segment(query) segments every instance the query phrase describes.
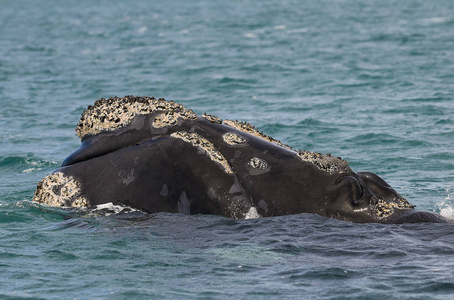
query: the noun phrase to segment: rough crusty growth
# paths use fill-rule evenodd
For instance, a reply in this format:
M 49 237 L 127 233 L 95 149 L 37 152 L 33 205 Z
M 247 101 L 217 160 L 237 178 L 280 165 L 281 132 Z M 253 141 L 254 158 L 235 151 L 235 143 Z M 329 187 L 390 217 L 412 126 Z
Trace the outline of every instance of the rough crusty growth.
M 74 178 L 65 176 L 62 172 L 56 172 L 46 177 L 39 182 L 33 198 L 33 201 L 44 204 L 61 207 L 65 206 L 68 207 L 84 207 L 88 206 L 88 202 L 86 198 L 80 196 L 81 192 L 81 184 Z
M 196 133 L 191 133 L 183 131 L 178 131 L 180 132 L 175 132 L 170 135 L 171 137 L 181 139 L 184 141 L 202 149 L 210 158 L 211 160 L 216 162 L 220 164 L 224 169 L 226 173 L 230 174 L 234 173 L 231 167 L 226 159 L 215 147 L 212 143 L 205 138 L 200 135 Z
M 223 141 L 232 146 L 241 146 L 245 144 L 246 143 L 246 139 L 234 133 L 229 133 L 231 132 L 223 134 Z
M 323 171 L 331 173 L 338 172 L 351 172 L 350 168 L 347 161 L 343 160 L 339 157 L 334 157 L 329 154 L 322 154 L 314 152 L 308 151 L 303 151 L 299 150 L 297 154 L 303 161 L 309 162 L 315 165 L 319 169 Z M 246 122 L 242 122 L 229 120 L 225 120 L 223 124 L 227 125 L 260 138 L 290 150 L 294 150 L 289 146 L 285 144 L 280 141 L 266 135 L 259 131 L 252 125 Z
M 248 164 L 252 167 L 258 169 L 264 170 L 268 168 L 268 164 L 265 160 L 261 158 L 253 157 L 249 162 Z
M 153 127 L 159 128 L 177 125 L 179 118 L 186 120 L 193 120 L 197 119 L 197 115 L 191 110 L 184 107 L 183 105 L 161 98 L 157 100 L 153 97 L 142 97 L 126 96 L 123 98 L 115 97 L 107 99 L 103 99 L 97 100 L 93 106 L 89 106 L 83 113 L 76 129 L 77 134 L 81 140 L 86 136 L 95 135 L 107 131 L 112 131 L 121 128 L 130 124 L 136 115 L 142 115 L 149 114 L 156 111 L 162 111 L 163 113 L 158 115 L 153 122 Z M 298 156 L 304 161 L 309 162 L 317 166 L 321 170 L 328 172 L 346 172 L 351 171 L 346 161 L 332 156 L 306 151 L 299 151 Z M 204 114 L 203 117 L 213 123 L 226 125 L 280 146 L 289 150 L 293 150 L 291 147 L 259 131 L 252 125 L 246 122 L 242 122 L 230 120 L 221 121 L 223 120 L 213 115 Z M 230 145 L 239 146 L 245 144 L 245 139 L 233 133 L 228 133 L 223 136 L 225 142 Z
M 382 219 L 390 216 L 394 213 L 394 209 L 414 209 L 415 206 L 410 204 L 405 198 L 397 199 L 397 202 L 387 202 L 380 198 L 376 200 L 377 204 L 373 210 L 373 213 L 380 219 Z
M 280 141 L 266 135 L 256 129 L 255 126 L 251 125 L 250 123 L 237 121 L 229 120 L 224 120 L 223 123 L 224 124 L 229 126 L 260 138 L 273 143 L 280 146 L 290 150 L 294 150 L 291 147 L 285 144 Z
M 339 157 L 335 157 L 330 154 L 322 154 L 310 151 L 302 151 L 300 150 L 297 154 L 299 158 L 306 162 L 312 163 L 314 165 L 319 169 L 323 171 L 331 173 L 340 172 L 340 173 L 347 172 L 353 172 L 348 165 L 348 162 L 344 160 Z
M 179 113 L 171 112 L 164 112 L 166 113 L 159 114 L 154 120 L 152 124 L 153 128 L 161 128 L 169 126 L 173 126 L 177 124 L 178 122 L 178 117 L 181 117 Z
M 202 116 L 206 119 L 213 123 L 221 124 L 222 123 L 222 119 L 219 118 L 219 117 L 212 115 L 204 113 Z
M 143 115 L 151 113 L 155 111 L 162 111 L 168 113 L 173 113 L 173 115 L 168 115 L 166 121 L 163 116 L 162 122 L 157 121 L 158 126 L 166 126 L 167 121 L 171 126 L 177 118 L 187 119 L 197 119 L 196 114 L 191 110 L 186 108 L 182 105 L 171 101 L 167 101 L 162 98 L 157 100 L 153 97 L 143 97 L 125 96 L 124 98 L 114 97 L 113 98 L 97 100 L 93 106 L 89 106 L 83 113 L 79 122 L 76 128 L 76 132 L 80 139 L 86 136 L 99 134 L 104 131 L 112 131 L 130 124 L 136 115 L 142 114 Z

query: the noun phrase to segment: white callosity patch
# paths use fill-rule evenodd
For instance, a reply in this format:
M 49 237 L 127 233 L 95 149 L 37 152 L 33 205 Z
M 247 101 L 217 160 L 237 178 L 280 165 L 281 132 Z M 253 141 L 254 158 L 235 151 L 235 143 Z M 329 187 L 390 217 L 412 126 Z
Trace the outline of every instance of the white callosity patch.
M 157 100 L 153 97 L 140 97 L 126 96 L 123 98 L 115 97 L 107 99 L 103 99 L 97 100 L 93 106 L 89 106 L 83 113 L 79 122 L 76 128 L 76 132 L 80 139 L 90 135 L 95 135 L 107 131 L 112 131 L 126 126 L 130 124 L 136 115 L 144 115 L 152 113 L 156 111 L 162 111 L 165 115 L 159 115 L 153 124 L 158 128 L 174 125 L 178 118 L 195 120 L 197 116 L 193 111 L 186 108 L 182 105 L 171 101 L 167 101 L 161 98 Z
M 70 176 L 66 176 L 60 172 L 56 172 L 46 177 L 39 182 L 33 198 L 33 200 L 39 203 L 61 207 L 65 206 L 78 207 L 85 207 L 89 205 L 87 199 L 81 196 L 81 186 L 80 182 Z
M 213 144 L 205 138 L 200 135 L 196 133 L 191 133 L 183 131 L 175 132 L 169 135 L 174 138 L 180 139 L 192 145 L 197 147 L 202 150 L 208 155 L 211 160 L 220 164 L 224 169 L 227 174 L 232 174 L 234 173 L 231 167 L 225 157 L 217 150 Z
M 253 157 L 248 163 L 250 166 L 256 169 L 266 170 L 268 168 L 268 164 L 265 160 L 261 158 Z
M 178 113 L 172 112 L 164 112 L 166 113 L 159 114 L 154 120 L 152 124 L 153 128 L 160 128 L 172 126 L 176 125 L 178 122 L 178 118 L 182 116 Z
M 341 173 L 348 172 L 353 172 L 348 165 L 348 162 L 344 160 L 339 157 L 335 157 L 330 154 L 323 154 L 310 151 L 299 151 L 297 154 L 298 157 L 304 161 L 311 163 L 321 170 L 329 173 L 333 173 L 337 172 Z
M 162 98 L 157 100 L 153 97 L 142 97 L 126 96 L 123 98 L 115 97 L 107 99 L 103 99 L 97 100 L 93 106 L 89 106 L 83 113 L 76 129 L 77 135 L 82 139 L 87 136 L 98 134 L 102 132 L 111 131 L 130 125 L 137 115 L 144 115 L 161 111 L 162 113 L 157 115 L 153 121 L 152 125 L 155 129 L 177 125 L 179 119 L 186 120 L 197 120 L 197 115 L 191 110 L 186 108 L 182 105 Z M 313 152 L 307 151 L 299 151 L 297 155 L 304 161 L 312 163 L 320 170 L 331 173 L 336 172 L 352 172 L 348 166 L 348 162 L 340 158 Z M 294 151 L 291 147 L 259 131 L 252 125 L 246 122 L 242 122 L 229 120 L 224 120 L 212 115 L 204 114 L 203 117 L 213 123 L 226 125 L 264 140 L 289 150 Z M 228 133 L 223 136 L 225 142 L 233 146 L 241 146 L 246 144 L 245 138 L 233 133 Z
M 289 146 L 285 144 L 284 144 L 280 141 L 268 136 L 257 130 L 254 126 L 249 123 L 230 120 L 224 120 L 223 123 L 224 124 L 231 127 L 252 135 L 262 139 L 280 146 L 289 150 L 294 150 Z
M 203 117 L 213 123 L 221 124 L 223 121 L 223 120 L 216 116 L 208 114 L 207 115 L 206 113 L 202 115 Z
M 403 198 L 399 199 L 392 199 L 397 202 L 387 202 L 380 198 L 376 198 L 378 199 L 373 199 L 376 203 L 376 205 L 373 211 L 378 218 L 381 219 L 388 217 L 394 214 L 394 209 L 414 209 L 415 206 L 410 204 L 407 200 Z
M 234 133 L 228 132 L 223 135 L 223 139 L 226 144 L 233 146 L 242 146 L 246 144 L 246 139 Z
M 338 172 L 351 172 L 348 162 L 338 157 L 331 156 L 330 154 L 322 154 L 314 152 L 308 151 L 298 151 L 297 153 L 298 157 L 305 161 L 313 164 L 320 170 L 331 173 Z M 229 120 L 226 120 L 222 123 L 239 130 L 280 146 L 289 150 L 296 151 L 280 141 L 266 135 L 259 131 L 252 125 L 246 122 L 242 122 Z

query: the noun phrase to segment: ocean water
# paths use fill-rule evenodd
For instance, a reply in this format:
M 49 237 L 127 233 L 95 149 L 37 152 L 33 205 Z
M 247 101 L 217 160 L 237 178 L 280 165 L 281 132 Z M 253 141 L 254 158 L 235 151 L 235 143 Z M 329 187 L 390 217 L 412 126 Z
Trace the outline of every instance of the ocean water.
M 163 299 L 291 299 L 454 299 L 454 226 L 450 224 L 405 224 L 401 225 L 355 224 L 308 214 L 249 220 L 233 220 L 211 215 L 146 214 L 132 209 L 106 206 L 88 210 L 60 209 L 38 205 L 31 201 L 37 182 L 58 166 L 80 144 L 73 130 L 84 108 L 103 97 L 131 95 L 153 96 L 176 100 L 199 113 L 207 112 L 225 118 L 249 121 L 267 134 L 294 147 L 342 156 L 355 171 L 371 171 L 381 176 L 420 210 L 435 211 L 454 221 L 454 2 L 447 0 L 425 1 L 420 0 L 242 1 L 195 0 L 185 1 L 52 1 L 2 0 L 0 8 L 0 299 Z

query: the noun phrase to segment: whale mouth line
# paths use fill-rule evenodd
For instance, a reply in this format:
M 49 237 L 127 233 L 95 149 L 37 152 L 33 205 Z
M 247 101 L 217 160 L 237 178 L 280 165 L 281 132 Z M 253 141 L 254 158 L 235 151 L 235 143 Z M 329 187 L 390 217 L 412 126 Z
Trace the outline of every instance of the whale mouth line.
M 131 144 L 123 145 L 119 147 L 114 147 L 100 151 L 92 153 L 84 153 L 85 149 L 91 146 L 90 143 L 92 141 L 88 141 L 87 144 L 82 143 L 82 145 L 62 162 L 61 167 L 65 167 L 74 165 L 78 163 L 101 157 L 121 150 L 133 147 L 144 145 L 147 143 L 155 143 L 161 140 L 170 137 L 163 135 L 156 135 L 156 136 L 135 141 Z M 82 156 L 74 157 L 75 154 L 81 155 L 79 154 L 82 153 Z

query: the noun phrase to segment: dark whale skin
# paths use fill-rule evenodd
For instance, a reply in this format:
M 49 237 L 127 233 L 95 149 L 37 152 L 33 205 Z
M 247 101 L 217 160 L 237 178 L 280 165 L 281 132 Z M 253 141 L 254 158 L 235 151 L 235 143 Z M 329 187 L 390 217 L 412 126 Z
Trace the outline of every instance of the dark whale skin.
M 38 184 L 34 201 L 59 206 L 90 206 L 108 203 L 129 205 L 150 213 L 163 212 L 190 214 L 215 214 L 237 219 L 275 216 L 304 213 L 313 213 L 332 218 L 353 222 L 407 223 L 426 222 L 450 222 L 443 217 L 430 212 L 415 211 L 411 205 L 379 176 L 366 172 L 354 173 L 342 159 L 320 154 L 298 152 L 285 145 L 254 130 L 246 130 L 212 116 L 191 116 L 169 114 L 170 124 L 156 128 L 157 120 L 162 119 L 167 110 L 154 110 L 143 114 L 135 114 L 128 123 L 113 130 L 103 130 L 82 136 L 80 147 L 65 159 L 60 167 Z M 117 105 L 124 98 L 115 98 L 111 102 Z M 134 103 L 136 98 L 129 96 L 128 103 Z

